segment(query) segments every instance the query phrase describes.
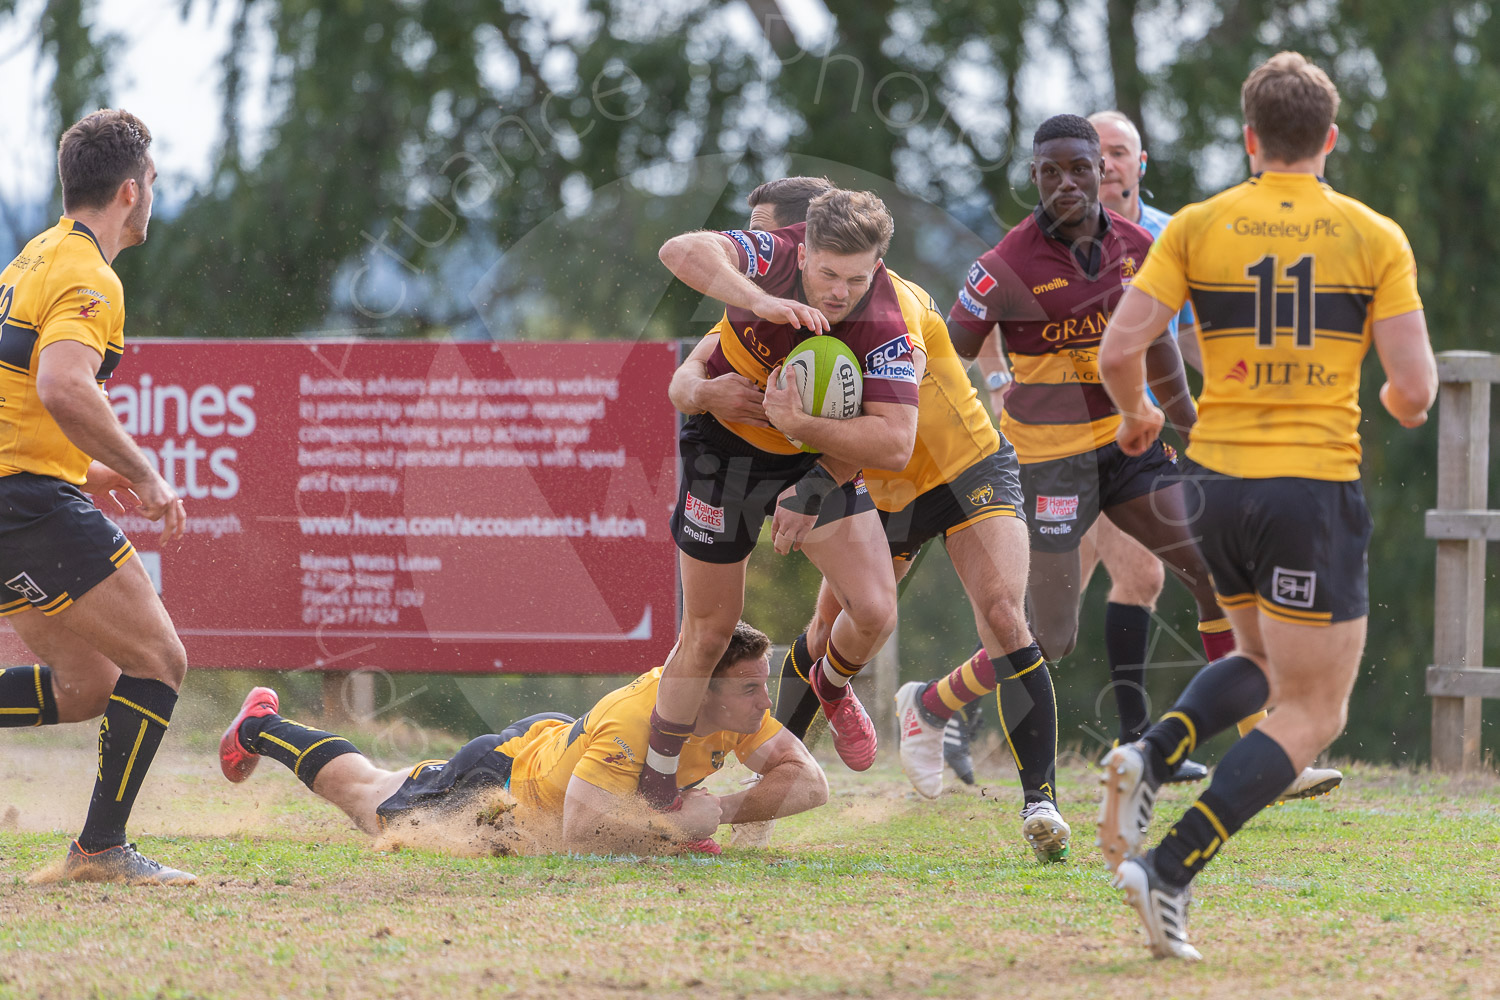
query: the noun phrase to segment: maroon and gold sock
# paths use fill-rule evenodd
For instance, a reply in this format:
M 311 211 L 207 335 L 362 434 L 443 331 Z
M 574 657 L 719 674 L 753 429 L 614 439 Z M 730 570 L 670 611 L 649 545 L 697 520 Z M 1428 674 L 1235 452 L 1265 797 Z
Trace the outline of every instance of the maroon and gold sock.
M 1211 663 L 1228 656 L 1235 650 L 1235 637 L 1228 619 L 1222 616 L 1217 618 L 1201 620 L 1198 625 L 1201 640 L 1207 660 Z
M 930 720 L 936 723 L 945 723 L 960 709 L 994 691 L 997 685 L 995 667 L 982 645 L 970 658 L 947 675 L 927 684 L 921 696 L 921 705 Z
M 654 708 L 650 720 L 650 729 L 646 755 L 638 785 L 638 791 L 653 808 L 665 809 L 671 806 L 678 796 L 677 775 L 680 751 L 694 729 L 694 722 L 678 723 L 664 719 Z
M 825 655 L 812 669 L 812 688 L 822 702 L 829 703 L 841 700 L 848 692 L 848 682 L 867 664 L 854 662 L 840 652 L 830 638 Z

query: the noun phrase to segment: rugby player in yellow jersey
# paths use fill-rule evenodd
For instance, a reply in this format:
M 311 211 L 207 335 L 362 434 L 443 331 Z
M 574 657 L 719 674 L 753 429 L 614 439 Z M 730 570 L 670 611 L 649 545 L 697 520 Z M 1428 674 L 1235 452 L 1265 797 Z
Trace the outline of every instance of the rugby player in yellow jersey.
M 685 783 L 679 808 L 666 814 L 646 807 L 637 790 L 662 668 L 656 668 L 602 698 L 580 719 L 552 712 L 528 716 L 497 734 L 472 739 L 448 761 L 426 761 L 400 771 L 377 768 L 344 737 L 304 726 L 279 716 L 277 694 L 269 688 L 254 688 L 221 740 L 221 770 L 230 781 L 244 781 L 264 754 L 284 764 L 316 794 L 342 809 L 360 830 L 374 834 L 399 817 L 416 820 L 410 835 L 420 839 L 424 815 L 452 814 L 482 792 L 503 787 L 514 799 L 517 825 L 542 844 L 562 851 L 675 853 L 686 850 L 719 854 L 712 836 L 721 823 L 764 821 L 816 808 L 827 800 L 826 776 L 801 743 L 771 717 L 767 687 L 769 638 L 741 621 L 713 672 L 692 733 L 682 748 L 677 779 Z M 695 787 L 718 770 L 731 752 L 762 779 L 747 790 L 721 797 Z
M 1200 670 L 1168 713 L 1138 741 L 1106 755 L 1098 835 L 1108 867 L 1144 925 L 1153 955 L 1191 960 L 1202 957 L 1188 940 L 1186 923 L 1191 881 L 1249 819 L 1278 799 L 1293 777 L 1341 732 L 1365 639 L 1368 604 L 1366 550 L 1373 526 L 1359 484 L 1360 365 L 1373 342 L 1387 378 L 1378 395 L 1402 426 L 1419 426 L 1436 396 L 1437 378 L 1409 246 L 1400 226 L 1323 182 L 1324 165 L 1337 140 L 1338 92 L 1324 72 L 1296 53 L 1282 52 L 1255 69 L 1243 84 L 1244 141 L 1253 177 L 1174 216 L 1107 327 L 1099 358 L 1104 384 L 1124 416 L 1116 436 L 1122 451 L 1136 455 L 1155 439 L 1164 418 L 1142 393 L 1142 353 L 1189 298 L 1198 318 L 1205 386 L 1182 468 L 1202 497 L 1193 521 L 1219 600 L 1233 621 L 1237 648 Z M 1141 854 L 1159 783 L 1177 759 L 1238 720 L 1268 707 L 1272 713 L 1226 752 L 1205 792 L 1153 850 Z
M 31 240 L 0 274 L 0 580 L 4 585 L 0 611 L 40 662 L 0 671 L 0 726 L 40 726 L 102 717 L 96 781 L 83 829 L 68 849 L 63 875 L 78 880 L 186 885 L 196 878 L 143 857 L 126 839 L 125 827 L 143 779 L 166 731 L 187 666 L 184 649 L 129 539 L 85 494 L 116 512 L 129 507 L 162 524 L 162 543 L 180 536 L 186 520 L 182 501 L 120 425 L 103 389 L 123 354 L 124 290 L 110 264 L 120 251 L 147 239 L 156 171 L 149 150 L 152 134 L 138 118 L 122 110 L 101 110 L 84 117 L 63 134 L 57 157 L 65 212 L 57 224 Z
M 898 580 L 910 570 L 915 553 L 928 541 L 941 536 L 971 599 L 983 644 L 974 657 L 946 678 L 903 686 L 898 699 L 902 766 L 921 795 L 934 799 L 942 788 L 942 730 L 960 701 L 971 702 L 994 691 L 1023 787 L 1022 833 L 1041 861 L 1065 859 L 1071 832 L 1055 806 L 1056 704 L 1047 666 L 1027 627 L 1023 606 L 1028 562 L 1025 524 L 1018 511 L 1022 498 L 1014 452 L 994 428 L 978 399 L 931 297 L 917 285 L 892 273 L 909 334 L 928 357 L 919 393 L 917 436 L 912 458 L 900 472 L 865 468 L 865 481 L 881 517 Z M 808 682 L 841 608 L 833 588 L 824 580 L 813 620 L 783 661 L 776 716 L 799 738 L 804 737 L 820 706 Z M 717 330 L 678 368 L 669 395 L 683 413 L 711 412 L 731 419 L 764 421 L 758 387 L 731 374 L 710 379 L 705 362 Z M 798 223 L 810 199 L 833 185 L 821 178 L 791 177 L 765 183 L 750 193 L 751 229 L 776 229 Z M 1009 667 L 1000 676 L 986 649 Z

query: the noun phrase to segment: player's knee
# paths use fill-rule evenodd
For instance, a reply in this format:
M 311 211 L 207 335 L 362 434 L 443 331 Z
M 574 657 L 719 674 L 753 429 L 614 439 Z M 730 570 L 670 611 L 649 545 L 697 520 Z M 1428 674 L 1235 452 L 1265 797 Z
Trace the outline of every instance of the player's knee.
M 1032 632 L 1044 656 L 1049 660 L 1054 662 L 1070 654 L 1075 648 L 1078 635 L 1078 622 L 1076 616 L 1062 616 L 1050 617 L 1038 615 L 1032 623 Z
M 1026 646 L 1032 641 L 1029 627 L 1025 617 L 1023 608 L 1008 602 L 997 601 L 986 610 L 985 621 L 1002 648 L 999 652 L 1008 653 Z
M 1112 578 L 1109 600 L 1114 603 L 1144 607 L 1153 611 L 1165 585 L 1165 572 L 1159 560 L 1143 562 L 1129 574 L 1122 573 L 1119 579 Z
M 865 595 L 859 600 L 850 602 L 845 611 L 859 632 L 872 638 L 889 636 L 895 629 L 897 617 L 897 604 L 894 589 L 888 594 L 882 591 L 878 591 Z

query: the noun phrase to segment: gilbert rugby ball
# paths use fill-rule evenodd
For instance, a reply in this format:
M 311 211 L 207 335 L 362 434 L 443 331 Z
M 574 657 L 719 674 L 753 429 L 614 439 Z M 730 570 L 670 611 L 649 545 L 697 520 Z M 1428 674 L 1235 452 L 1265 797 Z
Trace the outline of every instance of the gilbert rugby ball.
M 852 351 L 842 341 L 830 336 L 814 336 L 798 344 L 784 360 L 778 387 L 784 388 L 789 376 L 799 392 L 804 412 L 810 415 L 834 419 L 847 419 L 860 415 L 862 398 L 862 378 L 860 366 Z
M 803 411 L 810 415 L 834 419 L 848 419 L 860 414 L 862 395 L 862 378 L 859 364 L 851 350 L 837 338 L 825 335 L 810 338 L 797 345 L 785 359 L 780 379 L 780 387 L 784 388 L 788 377 L 792 377 L 801 397 Z

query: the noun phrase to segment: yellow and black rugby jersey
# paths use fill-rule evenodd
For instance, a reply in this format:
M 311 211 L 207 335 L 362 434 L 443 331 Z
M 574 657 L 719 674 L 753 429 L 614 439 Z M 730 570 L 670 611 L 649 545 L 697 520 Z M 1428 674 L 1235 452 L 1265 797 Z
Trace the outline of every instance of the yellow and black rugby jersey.
M 24 472 L 55 477 L 77 485 L 84 482 L 91 459 L 67 438 L 41 402 L 36 391 L 37 362 L 42 349 L 52 342 L 71 340 L 89 345 L 100 353 L 102 362 L 96 374 L 101 390 L 123 354 L 124 305 L 122 284 L 104 257 L 93 232 L 79 222 L 63 216 L 58 224 L 34 238 L 0 274 L 0 476 Z
M 964 361 L 957 355 L 942 315 L 931 296 L 917 284 L 890 272 L 912 340 L 926 355 L 926 369 L 919 387 L 917 435 L 913 453 L 906 467 L 899 472 L 867 469 L 863 471 L 871 499 L 880 509 L 892 512 L 903 509 L 922 493 L 946 483 L 999 447 L 999 435 L 969 378 Z
M 1298 477 L 1330 481 L 1359 479 L 1358 395 L 1361 363 L 1372 341 L 1372 322 L 1421 309 L 1411 250 L 1399 225 L 1310 175 L 1267 172 L 1181 211 L 1170 221 L 1136 279 L 1136 286 L 1175 310 L 1189 298 L 1197 316 L 1205 383 L 1186 455 L 1210 470 L 1245 478 Z
M 577 722 L 543 721 L 496 749 L 514 759 L 509 788 L 519 805 L 561 817 L 569 780 L 575 775 L 604 790 L 624 797 L 635 793 L 643 765 L 662 667 L 658 667 L 605 696 Z M 753 735 L 722 731 L 706 736 L 690 736 L 680 752 L 677 780 L 681 787 L 691 786 L 715 773 L 731 751 L 742 761 L 784 728 L 766 711 L 760 727 Z

